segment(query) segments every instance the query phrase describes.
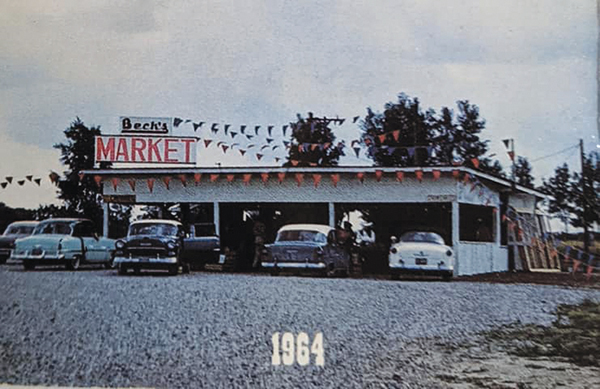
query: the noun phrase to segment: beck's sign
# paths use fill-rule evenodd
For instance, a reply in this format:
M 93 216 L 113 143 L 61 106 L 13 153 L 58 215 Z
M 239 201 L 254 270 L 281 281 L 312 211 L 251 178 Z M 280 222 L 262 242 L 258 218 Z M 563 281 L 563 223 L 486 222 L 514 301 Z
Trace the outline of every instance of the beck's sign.
M 172 118 L 152 117 L 137 117 L 127 116 L 125 117 L 120 117 L 120 129 L 122 134 L 153 134 L 162 135 L 171 134 L 172 126 Z
M 95 162 L 135 163 L 156 164 L 196 164 L 196 148 L 197 138 L 189 137 L 145 136 L 104 135 L 95 137 Z

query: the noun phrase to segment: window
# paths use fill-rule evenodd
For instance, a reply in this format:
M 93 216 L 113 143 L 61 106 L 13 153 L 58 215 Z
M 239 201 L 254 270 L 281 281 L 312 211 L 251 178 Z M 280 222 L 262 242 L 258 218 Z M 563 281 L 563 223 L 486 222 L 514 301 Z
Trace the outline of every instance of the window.
M 441 245 L 445 245 L 443 238 L 439 235 L 435 233 L 425 232 L 408 232 L 403 234 L 400 238 L 400 242 L 420 242 L 433 243 Z
M 277 238 L 277 242 L 286 241 L 313 241 L 321 243 L 326 243 L 327 241 L 326 235 L 317 231 L 299 230 L 288 230 L 280 232 Z
M 47 223 L 42 223 L 35 229 L 34 234 L 49 234 L 70 235 L 71 233 L 71 222 L 49 222 Z
M 493 211 L 493 207 L 480 206 L 467 204 L 459 204 L 459 237 L 461 241 L 482 242 L 495 242 L 495 219 Z
M 169 236 L 177 236 L 178 230 L 177 225 L 162 223 L 139 223 L 135 224 L 131 224 L 129 234 L 130 236 L 139 235 Z
M 29 235 L 33 232 L 34 228 L 33 226 L 21 226 L 17 225 L 15 226 L 9 226 L 6 231 L 4 235 Z
M 73 236 L 80 237 L 93 237 L 94 235 L 93 225 L 91 223 L 87 222 L 84 222 L 76 224 L 73 230 Z

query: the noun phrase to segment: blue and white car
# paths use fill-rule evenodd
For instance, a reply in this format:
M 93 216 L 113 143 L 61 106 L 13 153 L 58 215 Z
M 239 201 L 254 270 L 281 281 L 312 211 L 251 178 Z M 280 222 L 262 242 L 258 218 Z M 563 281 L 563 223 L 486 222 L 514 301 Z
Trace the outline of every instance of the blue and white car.
M 392 242 L 389 253 L 389 267 L 391 275 L 395 277 L 403 273 L 415 273 L 425 275 L 438 275 L 447 279 L 452 277 L 454 266 L 454 253 L 451 247 L 446 245 L 443 238 L 438 233 L 419 231 L 411 231 L 401 235 L 400 239 L 392 238 Z
M 266 246 L 266 251 L 260 266 L 271 270 L 271 274 L 275 275 L 282 271 L 287 271 L 300 273 L 309 272 L 314 272 L 329 276 L 340 275 L 347 275 L 349 271 L 350 256 L 342 246 L 337 244 L 336 233 L 335 229 L 325 225 L 311 224 L 293 224 L 282 227 L 278 232 L 274 243 Z

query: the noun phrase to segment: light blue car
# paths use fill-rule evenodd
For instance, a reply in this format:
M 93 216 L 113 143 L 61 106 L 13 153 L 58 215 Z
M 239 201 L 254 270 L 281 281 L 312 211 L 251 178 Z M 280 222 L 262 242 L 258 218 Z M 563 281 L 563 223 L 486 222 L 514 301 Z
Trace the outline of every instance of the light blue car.
M 111 239 L 100 237 L 95 233 L 93 223 L 86 219 L 64 218 L 44 220 L 38 224 L 31 236 L 16 240 L 11 259 L 22 260 L 25 270 L 33 270 L 36 266 L 57 265 L 63 265 L 69 270 L 76 270 L 84 263 L 103 264 L 108 268 L 112 267 L 115 250 L 115 241 Z

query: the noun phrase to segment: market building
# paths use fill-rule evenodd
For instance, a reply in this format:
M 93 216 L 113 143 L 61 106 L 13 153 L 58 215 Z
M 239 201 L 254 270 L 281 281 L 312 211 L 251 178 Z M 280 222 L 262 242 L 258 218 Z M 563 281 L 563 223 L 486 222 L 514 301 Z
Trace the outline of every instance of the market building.
M 245 249 L 240 246 L 248 229 L 248 214 L 265 221 L 269 230 L 268 239 L 273 237 L 273 230 L 290 223 L 318 223 L 336 226 L 351 211 L 361 211 L 374 220 L 378 241 L 387 248 L 391 237 L 414 229 L 438 232 L 453 249 L 456 257 L 454 275 L 468 275 L 517 269 L 557 269 L 559 265 L 550 255 L 541 238 L 548 232 L 545 220 L 538 212 L 536 205 L 546 197 L 539 192 L 468 167 L 443 167 L 389 168 L 353 166 L 349 167 L 233 167 L 205 168 L 191 167 L 94 169 L 82 173 L 93 176 L 102 189 L 105 200 L 104 235 L 108 234 L 108 207 L 111 202 L 144 205 L 179 204 L 183 222 L 214 222 L 222 246 L 241 253 Z M 184 142 L 179 151 L 185 159 L 187 146 Z

